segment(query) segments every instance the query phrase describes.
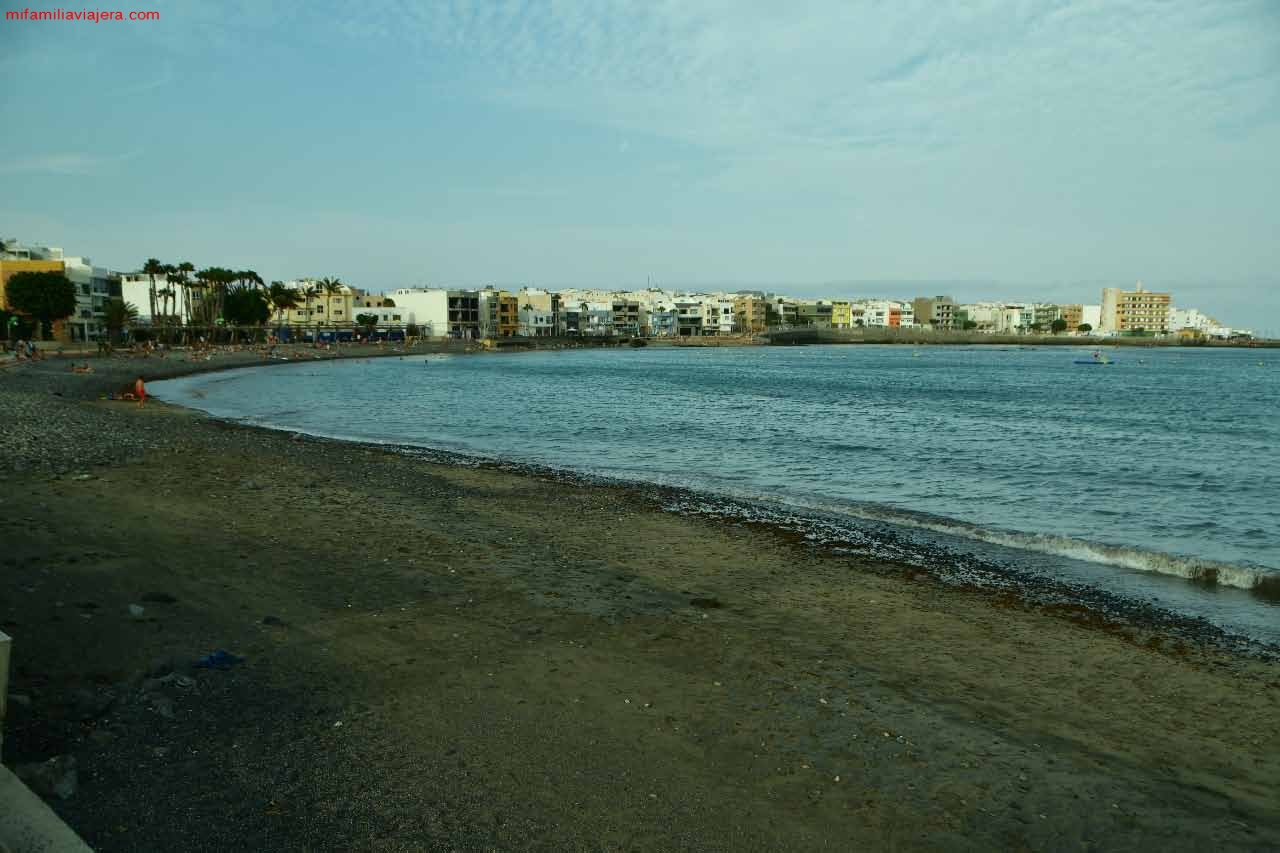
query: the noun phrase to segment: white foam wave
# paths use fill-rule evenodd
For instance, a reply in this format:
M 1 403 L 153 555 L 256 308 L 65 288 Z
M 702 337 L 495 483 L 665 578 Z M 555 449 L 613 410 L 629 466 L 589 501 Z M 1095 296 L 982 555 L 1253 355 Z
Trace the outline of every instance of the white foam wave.
M 1164 553 L 1123 546 L 1113 546 L 1056 534 L 1035 534 L 987 528 L 943 517 L 867 505 L 813 507 L 860 518 L 971 539 L 1005 547 L 1064 557 L 1070 559 L 1183 578 L 1187 580 L 1261 592 L 1280 593 L 1280 572 L 1264 567 L 1243 565 Z

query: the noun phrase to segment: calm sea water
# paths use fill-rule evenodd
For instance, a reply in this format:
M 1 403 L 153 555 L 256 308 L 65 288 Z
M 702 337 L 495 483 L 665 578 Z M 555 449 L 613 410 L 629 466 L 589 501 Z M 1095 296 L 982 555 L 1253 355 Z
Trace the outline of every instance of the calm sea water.
M 851 524 L 888 524 L 961 552 L 978 553 L 1036 572 L 1158 604 L 1270 642 L 1280 642 L 1280 608 L 1260 592 L 1280 577 L 1280 351 L 1120 349 L 1109 366 L 1076 365 L 1089 349 L 835 346 L 790 348 L 578 350 L 483 356 L 427 356 L 289 365 L 191 377 L 155 384 L 155 396 L 227 417 L 328 436 L 423 446 L 541 464 L 612 477 L 682 486 L 847 518 Z

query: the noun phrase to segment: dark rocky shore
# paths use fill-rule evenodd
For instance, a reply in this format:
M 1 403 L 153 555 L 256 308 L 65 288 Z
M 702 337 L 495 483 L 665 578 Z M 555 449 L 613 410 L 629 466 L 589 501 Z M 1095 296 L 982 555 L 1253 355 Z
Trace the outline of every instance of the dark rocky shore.
M 257 353 L 227 353 L 197 364 L 171 359 L 91 359 L 93 374 L 75 374 L 60 360 L 0 368 L 0 540 L 0 627 L 16 639 L 4 762 L 18 766 L 67 755 L 76 761 L 78 790 L 51 803 L 97 850 L 870 849 L 1263 849 L 1280 846 L 1277 665 L 1152 618 L 1093 619 L 1089 611 L 975 589 L 815 543 L 801 532 L 709 511 L 664 512 L 665 496 L 528 469 L 481 465 L 239 427 L 164 405 L 100 401 L 99 396 L 133 381 L 262 360 Z M 220 648 L 241 660 L 203 669 L 195 663 Z

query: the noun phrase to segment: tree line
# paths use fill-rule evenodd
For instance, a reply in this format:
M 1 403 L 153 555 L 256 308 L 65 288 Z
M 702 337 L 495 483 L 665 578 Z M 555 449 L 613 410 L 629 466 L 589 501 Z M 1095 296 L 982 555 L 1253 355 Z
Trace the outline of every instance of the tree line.
M 226 327 L 262 327 L 274 315 L 282 323 L 286 311 L 302 308 L 310 325 L 314 306 L 325 321 L 333 315 L 333 300 L 340 296 L 344 284 L 338 277 L 326 277 L 291 287 L 280 281 L 265 282 L 255 270 L 235 270 L 215 265 L 198 270 L 192 262 L 165 263 L 156 258 L 148 258 L 137 274 L 146 276 L 149 284 L 147 296 L 152 333 L 170 341 L 200 328 L 213 336 Z M 7 337 L 26 337 L 37 327 L 44 340 L 52 338 L 53 325 L 76 314 L 76 288 L 63 271 L 25 271 L 14 274 L 7 283 L 6 294 L 11 311 L 0 312 L 0 332 Z M 102 320 L 113 340 L 136 325 L 139 315 L 137 306 L 115 296 L 104 303 Z

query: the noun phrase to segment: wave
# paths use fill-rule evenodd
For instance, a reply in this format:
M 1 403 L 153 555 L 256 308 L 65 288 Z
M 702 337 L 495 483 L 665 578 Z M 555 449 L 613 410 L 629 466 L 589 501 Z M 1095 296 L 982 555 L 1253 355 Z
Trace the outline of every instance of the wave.
M 1081 561 L 1176 577 L 1208 585 L 1218 585 L 1247 590 L 1268 598 L 1280 599 L 1280 572 L 1265 567 L 1243 565 L 1157 552 L 1126 546 L 1109 545 L 1056 534 L 1019 532 L 985 527 L 941 516 L 907 510 L 866 504 L 814 507 L 862 519 L 925 530 L 979 541 L 999 546 L 1063 557 Z

